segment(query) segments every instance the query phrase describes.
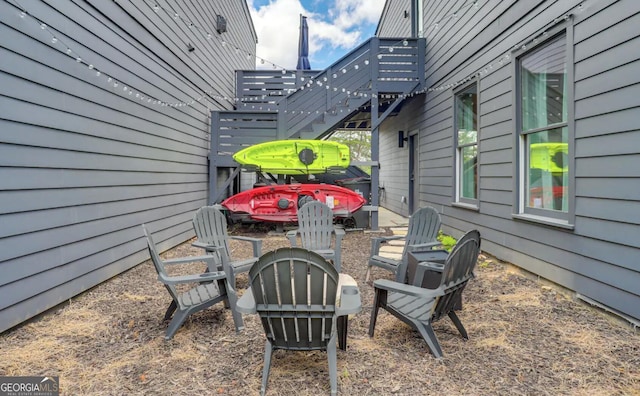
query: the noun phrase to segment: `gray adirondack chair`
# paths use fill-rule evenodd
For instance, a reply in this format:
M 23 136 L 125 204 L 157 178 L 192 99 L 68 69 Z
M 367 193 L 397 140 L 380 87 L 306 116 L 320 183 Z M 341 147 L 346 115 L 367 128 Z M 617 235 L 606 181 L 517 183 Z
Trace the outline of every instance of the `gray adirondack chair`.
M 235 289 L 236 285 L 235 277 L 238 273 L 247 272 L 258 259 L 261 254 L 262 240 L 256 238 L 240 236 L 229 236 L 227 229 L 227 222 L 223 213 L 214 206 L 206 206 L 198 209 L 195 214 L 192 222 L 197 239 L 192 245 L 203 249 L 208 253 L 216 254 L 220 255 L 228 260 L 230 266 L 230 270 L 228 274 L 229 282 Z M 253 257 L 242 259 L 235 259 L 231 258 L 230 240 L 237 240 L 253 244 Z
M 168 260 L 161 260 L 151 235 L 143 223 L 142 227 L 145 235 L 150 256 L 158 275 L 158 279 L 165 287 L 173 299 L 164 315 L 164 320 L 168 320 L 173 316 L 168 326 L 165 337 L 166 340 L 170 340 L 190 315 L 220 302 L 232 309 L 232 314 L 237 332 L 244 328 L 241 315 L 234 310 L 237 300 L 235 291 L 227 282 L 227 276 L 225 271 L 217 271 L 218 265 L 228 270 L 228 262 L 220 263 L 218 256 L 211 255 L 192 257 L 187 257 Z M 165 269 L 166 265 L 205 261 L 209 271 L 195 275 L 169 276 Z M 178 291 L 176 286 L 181 284 L 194 284 L 194 286 L 182 292 Z
M 372 238 L 371 254 L 368 263 L 365 281 L 369 282 L 372 266 L 379 267 L 391 271 L 395 276 L 397 281 L 404 281 L 403 277 L 405 273 L 408 252 L 416 250 L 425 250 L 441 245 L 437 238 L 441 223 L 440 215 L 433 207 L 424 207 L 415 211 L 410 218 L 406 236 L 400 236 L 378 237 Z M 397 260 L 380 255 L 380 249 L 383 243 L 404 238 L 405 243 L 403 249 L 401 259 Z
M 442 351 L 431 324 L 447 314 L 465 340 L 469 336 L 454 310 L 456 302 L 473 276 L 473 272 L 479 253 L 480 239 L 475 240 L 470 237 L 462 243 L 457 243 L 443 264 L 440 286 L 436 289 L 421 288 L 424 272 L 432 270 L 433 266 L 430 262 L 420 262 L 413 277 L 408 284 L 383 279 L 374 281 L 374 306 L 372 311 L 369 329 L 369 336 L 373 337 L 379 308 L 383 308 L 418 331 L 426 342 L 433 355 L 438 359 L 442 357 Z M 479 237 L 480 233 L 473 233 Z
M 357 286 L 342 286 L 339 304 L 337 306 L 339 274 L 335 268 L 317 253 L 301 248 L 282 248 L 264 254 L 249 272 L 250 288 L 239 300 L 237 306 L 238 311 L 247 314 L 257 313 L 260 317 L 266 336 L 264 363 L 261 390 L 261 394 L 265 395 L 270 369 L 273 349 L 298 350 L 327 350 L 328 357 L 331 394 L 337 394 L 337 317 L 358 313 L 361 309 L 361 301 Z
M 292 247 L 297 247 L 297 236 L 300 236 L 302 247 L 311 250 L 332 261 L 338 272 L 341 272 L 341 241 L 345 234 L 344 229 L 335 227 L 333 220 L 333 211 L 324 203 L 317 201 L 310 201 L 298 209 L 298 229 L 294 230 L 288 231 L 286 235 L 290 242 Z M 331 247 L 333 236 L 335 236 L 335 243 L 333 248 Z
M 431 265 L 429 270 L 425 271 L 423 281 L 422 287 L 431 288 L 429 285 L 435 285 L 439 286 L 445 261 L 449 255 L 448 251 L 444 249 L 435 249 L 421 252 L 418 251 L 409 253 L 409 259 L 407 265 L 407 278 L 413 279 L 416 271 L 415 261 L 428 261 Z M 466 233 L 458 240 L 456 244 L 462 244 L 470 239 L 478 242 L 480 249 L 480 234 L 478 230 L 471 230 Z M 462 310 L 462 302 L 461 295 L 457 295 L 454 307 L 455 310 Z M 413 255 L 413 259 L 410 257 Z

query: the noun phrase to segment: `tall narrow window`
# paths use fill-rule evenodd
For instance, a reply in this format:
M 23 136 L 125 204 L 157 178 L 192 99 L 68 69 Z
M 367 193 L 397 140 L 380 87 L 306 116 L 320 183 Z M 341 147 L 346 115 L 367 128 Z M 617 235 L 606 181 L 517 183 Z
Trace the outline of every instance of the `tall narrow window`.
M 557 218 L 565 218 L 569 209 L 568 184 L 569 167 L 568 162 L 568 130 L 566 38 L 564 34 L 518 58 L 518 81 L 520 151 L 523 158 L 520 159 L 521 190 L 524 194 L 522 212 Z
M 478 105 L 477 84 L 475 83 L 455 94 L 455 124 L 456 154 L 456 197 L 458 202 L 477 205 L 478 192 Z

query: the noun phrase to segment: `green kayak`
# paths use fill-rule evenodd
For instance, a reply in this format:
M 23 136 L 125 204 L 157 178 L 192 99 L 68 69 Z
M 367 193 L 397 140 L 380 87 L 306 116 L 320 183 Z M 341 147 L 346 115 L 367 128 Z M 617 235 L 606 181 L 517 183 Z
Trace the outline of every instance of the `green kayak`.
M 319 140 L 279 140 L 253 145 L 241 150 L 233 155 L 234 160 L 247 168 L 272 173 L 287 175 L 314 174 L 328 172 L 335 169 L 348 167 L 350 163 L 350 156 L 349 147 L 341 143 Z

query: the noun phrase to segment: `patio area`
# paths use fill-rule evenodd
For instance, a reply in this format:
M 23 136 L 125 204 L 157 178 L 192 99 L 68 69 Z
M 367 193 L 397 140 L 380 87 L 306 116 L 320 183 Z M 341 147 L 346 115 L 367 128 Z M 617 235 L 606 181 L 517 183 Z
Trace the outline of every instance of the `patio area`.
M 372 234 L 361 231 L 348 232 L 343 242 L 342 270 L 357 279 L 362 297 L 363 311 L 350 320 L 347 351 L 338 351 L 338 392 L 344 395 L 416 394 L 631 395 L 640 393 L 640 335 L 626 323 L 569 298 L 558 289 L 532 279 L 508 265 L 482 253 L 475 271 L 477 276 L 464 293 L 464 308 L 459 315 L 471 338 L 465 342 L 447 317 L 435 323 L 434 327 L 444 353 L 443 361 L 436 361 L 419 335 L 384 311 L 380 312 L 374 339 L 367 334 L 374 287 L 363 282 Z M 205 394 L 243 395 L 259 393 L 264 349 L 264 332 L 256 316 L 244 316 L 246 330 L 236 335 L 230 312 L 219 304 L 191 316 L 170 342 L 163 339 L 167 324 L 161 319 L 171 299 L 160 283 L 151 263 L 147 262 L 75 298 L 40 318 L 0 335 L 1 344 L 0 375 L 60 375 L 61 394 L 95 394 L 104 395 L 161 394 L 182 395 Z M 326 353 L 275 351 L 267 391 L 269 395 L 313 395 L 330 393 Z M 274 235 L 269 229 L 241 227 L 232 232 L 263 238 L 263 253 L 289 244 L 284 235 Z M 186 243 L 164 253 L 166 257 L 198 255 L 202 252 Z M 249 258 L 250 246 L 233 240 L 233 255 Z M 391 276 L 380 269 L 373 269 L 373 279 Z M 240 287 L 246 287 L 246 273 L 238 278 Z

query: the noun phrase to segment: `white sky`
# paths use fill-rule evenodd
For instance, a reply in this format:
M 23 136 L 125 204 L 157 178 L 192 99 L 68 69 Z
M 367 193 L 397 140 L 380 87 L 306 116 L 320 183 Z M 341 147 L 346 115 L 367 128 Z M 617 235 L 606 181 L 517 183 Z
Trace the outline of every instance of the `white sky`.
M 312 70 L 320 70 L 326 68 L 352 49 L 374 35 L 385 0 L 247 0 L 258 37 L 257 56 L 284 68 L 295 69 L 297 62 L 297 54 L 300 14 L 306 16 L 309 29 L 309 58 Z M 257 68 L 268 68 L 273 66 L 257 61 Z

